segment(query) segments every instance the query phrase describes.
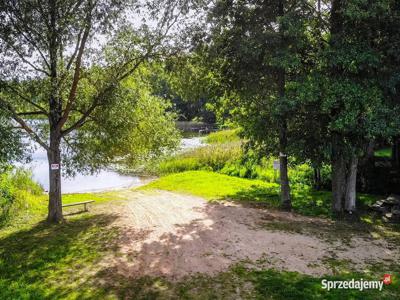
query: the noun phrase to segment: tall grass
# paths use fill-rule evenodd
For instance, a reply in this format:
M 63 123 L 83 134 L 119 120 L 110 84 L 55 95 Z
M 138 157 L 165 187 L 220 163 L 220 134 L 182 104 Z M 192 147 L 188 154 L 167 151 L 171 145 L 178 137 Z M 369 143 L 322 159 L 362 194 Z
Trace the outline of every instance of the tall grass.
M 242 153 L 241 152 L 240 142 L 234 142 L 230 143 L 209 145 L 191 150 L 177 155 L 160 162 L 156 168 L 156 172 L 160 175 L 163 175 L 191 170 L 200 170 L 219 171 L 229 162 L 239 159 Z
M 205 139 L 205 141 L 209 144 L 218 144 L 234 142 L 239 142 L 240 140 L 237 129 L 232 129 L 228 130 L 224 130 L 215 132 L 208 135 Z
M 43 190 L 41 186 L 32 180 L 32 175 L 30 171 L 25 170 L 18 168 L 14 169 L 8 170 L 0 174 L 0 226 L 7 224 L 11 220 L 25 211 L 39 209 L 40 205 L 38 204 L 43 193 Z
M 273 170 L 273 162 L 277 159 L 272 157 L 259 159 L 257 156 L 251 153 L 244 154 L 243 150 L 241 146 L 243 142 L 237 135 L 238 130 L 226 130 L 213 133 L 206 137 L 205 141 L 209 144 L 208 145 L 181 153 L 158 162 L 152 166 L 152 173 L 159 175 L 165 175 L 195 170 L 201 170 L 212 171 L 241 178 L 258 179 L 271 183 L 279 183 L 279 170 Z M 292 161 L 289 166 L 288 174 L 291 184 L 312 186 L 314 180 L 312 167 L 308 164 L 298 164 Z M 323 180 L 322 185 L 328 187 L 330 178 L 330 168 L 324 167 L 321 171 Z

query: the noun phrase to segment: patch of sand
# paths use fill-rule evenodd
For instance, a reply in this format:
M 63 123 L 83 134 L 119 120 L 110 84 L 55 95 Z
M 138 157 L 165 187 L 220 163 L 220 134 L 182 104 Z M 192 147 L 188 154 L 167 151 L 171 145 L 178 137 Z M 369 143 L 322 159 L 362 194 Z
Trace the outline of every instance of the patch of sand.
M 120 228 L 119 255 L 113 255 L 104 259 L 102 263 L 108 266 L 110 271 L 126 277 L 153 276 L 165 276 L 171 279 L 177 279 L 197 273 L 203 273 L 211 275 L 224 271 L 234 264 L 243 261 L 255 267 L 271 267 L 313 275 L 329 274 L 330 270 L 322 261 L 334 252 L 336 258 L 348 260 L 360 266 L 366 263 L 389 256 L 393 259 L 399 259 L 398 249 L 390 249 L 383 240 L 366 240 L 359 238 L 351 238 L 350 243 L 331 243 L 310 235 L 283 231 L 269 230 L 262 226 L 266 219 L 275 218 L 299 221 L 323 222 L 329 225 L 329 220 L 303 217 L 291 213 L 246 207 L 233 203 L 209 203 L 202 198 L 163 191 L 153 193 L 134 191 L 125 191 L 124 197 L 129 200 L 119 205 L 107 206 L 108 212 L 116 213 L 121 217 L 112 225 Z

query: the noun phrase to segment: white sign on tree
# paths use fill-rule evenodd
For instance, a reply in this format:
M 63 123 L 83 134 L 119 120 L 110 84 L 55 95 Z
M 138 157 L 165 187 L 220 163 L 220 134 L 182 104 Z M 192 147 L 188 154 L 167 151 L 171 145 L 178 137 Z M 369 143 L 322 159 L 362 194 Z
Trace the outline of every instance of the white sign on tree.
M 60 166 L 59 164 L 51 164 L 51 170 L 59 170 Z

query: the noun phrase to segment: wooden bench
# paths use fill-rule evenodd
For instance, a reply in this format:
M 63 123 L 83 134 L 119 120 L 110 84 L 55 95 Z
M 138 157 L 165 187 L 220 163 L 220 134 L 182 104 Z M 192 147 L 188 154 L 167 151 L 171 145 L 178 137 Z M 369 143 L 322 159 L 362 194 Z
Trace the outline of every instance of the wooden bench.
M 88 211 L 87 206 L 90 203 L 96 202 L 93 200 L 88 200 L 90 201 L 85 201 L 81 202 L 71 203 L 62 205 L 62 207 L 67 207 L 71 206 L 84 205 L 84 211 Z

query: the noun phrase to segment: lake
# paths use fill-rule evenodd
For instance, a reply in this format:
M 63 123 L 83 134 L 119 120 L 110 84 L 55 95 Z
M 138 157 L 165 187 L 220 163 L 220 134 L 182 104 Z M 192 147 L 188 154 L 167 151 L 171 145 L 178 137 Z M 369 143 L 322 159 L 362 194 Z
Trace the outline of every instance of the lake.
M 111 170 L 100 170 L 97 174 L 91 175 L 78 174 L 72 178 L 62 177 L 62 193 L 72 193 L 95 192 L 116 189 L 140 186 L 146 183 L 146 178 L 134 176 L 123 175 Z M 40 147 L 36 147 L 36 149 L 32 155 L 32 161 L 23 166 L 32 170 L 34 180 L 41 184 L 47 192 L 49 185 L 48 164 L 46 151 Z M 202 146 L 202 137 L 194 137 L 192 138 L 182 138 L 181 141 L 180 151 L 196 148 Z

